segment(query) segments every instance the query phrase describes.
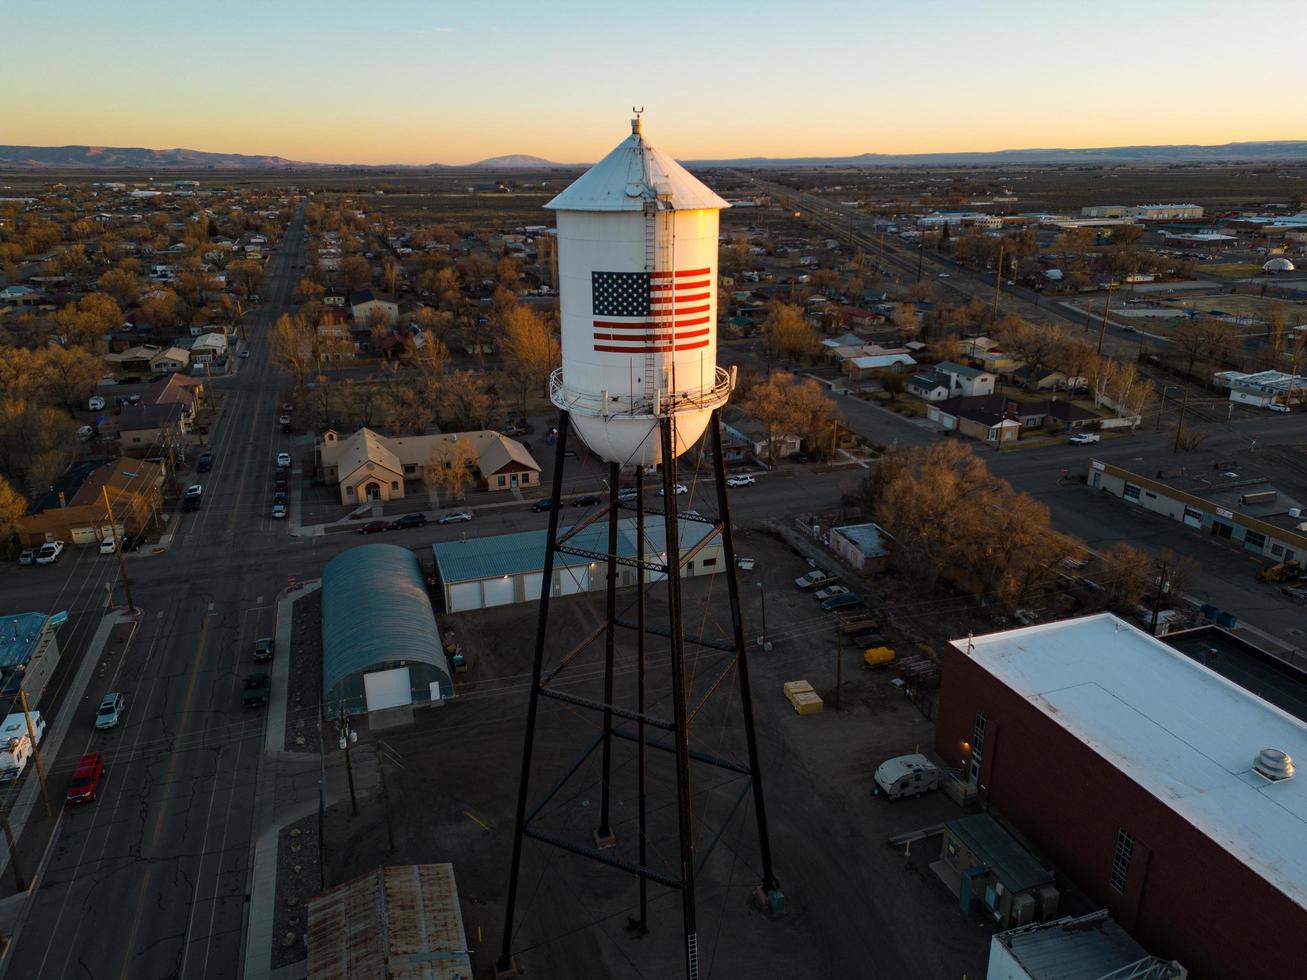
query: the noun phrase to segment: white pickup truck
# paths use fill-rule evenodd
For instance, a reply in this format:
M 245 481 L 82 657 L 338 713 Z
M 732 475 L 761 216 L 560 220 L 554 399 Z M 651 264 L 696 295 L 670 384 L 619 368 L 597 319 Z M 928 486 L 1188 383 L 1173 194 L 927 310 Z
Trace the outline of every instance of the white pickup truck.
M 0 781 L 13 781 L 21 775 L 33 753 L 34 749 L 28 730 L 26 718 L 22 712 L 7 715 L 0 730 Z M 31 716 L 32 729 L 36 736 L 36 742 L 39 746 L 45 731 L 46 723 L 40 712 L 32 711 Z
M 795 584 L 800 590 L 805 590 L 834 583 L 838 581 L 837 577 L 822 569 L 817 568 L 795 579 Z

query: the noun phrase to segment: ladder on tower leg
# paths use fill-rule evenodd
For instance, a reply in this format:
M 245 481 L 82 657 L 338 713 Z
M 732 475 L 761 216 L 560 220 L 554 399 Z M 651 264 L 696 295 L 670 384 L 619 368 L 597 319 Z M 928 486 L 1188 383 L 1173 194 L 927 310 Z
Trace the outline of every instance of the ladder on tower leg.
M 652 299 L 653 272 L 658 271 L 658 221 L 659 215 L 656 202 L 649 201 L 644 204 L 645 234 L 645 271 L 650 274 L 650 295 Z M 644 400 L 650 412 L 654 410 L 657 397 L 658 360 L 651 343 L 646 349 L 641 374 Z

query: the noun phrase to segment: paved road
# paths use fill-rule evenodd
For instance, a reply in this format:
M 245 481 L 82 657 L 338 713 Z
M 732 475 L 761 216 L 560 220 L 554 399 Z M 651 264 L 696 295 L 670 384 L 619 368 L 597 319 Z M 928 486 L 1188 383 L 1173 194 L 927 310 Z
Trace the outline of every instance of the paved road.
M 244 922 L 247 867 L 262 714 L 244 714 L 239 697 L 240 676 L 248 669 L 249 642 L 272 626 L 271 605 L 287 560 L 267 561 L 290 540 L 284 531 L 271 531 L 268 515 L 274 453 L 284 448 L 277 421 L 278 384 L 261 337 L 268 324 L 289 306 L 295 277 L 290 265 L 302 261 L 303 221 L 299 215 L 270 263 L 266 303 L 251 321 L 252 354 L 237 377 L 216 386 L 224 406 L 213 446 L 216 458 L 201 511 L 180 515 L 171 546 L 162 556 L 131 555 L 128 565 L 134 597 L 144 616 L 131 650 L 114 675 L 95 680 L 86 694 L 84 730 L 75 726 L 52 771 L 53 788 L 61 793 L 78 754 L 89 749 L 106 753 L 106 782 L 98 802 L 64 814 L 57 846 L 10 967 L 9 977 L 208 977 L 237 975 Z M 87 605 L 117 573 L 114 561 L 76 548 L 74 560 L 17 580 L 5 606 L 59 609 L 51 600 L 58 593 Z M 128 696 L 126 723 L 110 733 L 95 733 L 89 721 L 101 692 L 116 688 Z

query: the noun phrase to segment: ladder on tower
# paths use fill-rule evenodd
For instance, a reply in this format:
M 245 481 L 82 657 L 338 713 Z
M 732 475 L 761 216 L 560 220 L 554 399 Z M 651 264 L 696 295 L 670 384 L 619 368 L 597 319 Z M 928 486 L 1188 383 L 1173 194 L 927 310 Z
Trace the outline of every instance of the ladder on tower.
M 644 203 L 645 235 L 645 270 L 650 276 L 650 296 L 652 301 L 654 294 L 652 287 L 655 281 L 651 274 L 659 270 L 658 226 L 659 218 L 658 203 L 650 199 Z M 647 346 L 641 376 L 644 400 L 650 412 L 654 410 L 657 400 L 659 365 L 653 342 Z M 651 319 L 655 318 L 651 308 Z

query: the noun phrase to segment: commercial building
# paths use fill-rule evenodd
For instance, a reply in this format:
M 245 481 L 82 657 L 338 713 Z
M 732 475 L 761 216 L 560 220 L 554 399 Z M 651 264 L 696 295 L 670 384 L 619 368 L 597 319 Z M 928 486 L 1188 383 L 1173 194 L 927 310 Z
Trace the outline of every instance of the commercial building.
M 1126 216 L 1145 221 L 1184 220 L 1201 219 L 1204 215 L 1204 207 L 1193 204 L 1144 204 L 1126 208 Z
M 1197 977 L 1281 978 L 1302 973 L 1298 943 L 1267 941 L 1267 937 L 1300 936 L 1307 921 L 1307 779 L 1293 775 L 1292 757 L 1307 758 L 1307 725 L 1109 613 L 955 641 L 944 650 L 935 749 L 947 765 L 959 767 L 981 801 L 1143 945 L 1163 957 L 1182 959 Z
M 1114 921 L 1104 909 L 1089 914 L 1022 926 L 997 934 L 992 938 L 986 980 L 1104 980 L 1108 978 L 1143 980 L 1185 980 L 1188 974 L 1180 963 L 1151 956 Z
M 29 612 L 0 616 L 0 696 L 8 706 L 15 704 L 20 690 L 26 691 L 29 709 L 38 707 L 51 676 L 59 661 L 60 651 L 55 631 L 67 620 L 67 614 L 62 612 L 52 616 L 37 612 Z
M 432 547 L 438 584 L 443 593 L 445 611 L 452 613 L 514 603 L 536 601 L 540 598 L 547 530 L 537 530 L 435 543 Z M 606 589 L 607 524 L 598 522 L 581 530 L 568 540 L 568 546 L 587 555 L 557 553 L 550 596 L 563 596 Z M 725 560 L 720 537 L 709 522 L 684 518 L 678 522 L 683 578 L 713 574 L 723 570 Z M 665 561 L 664 527 L 660 521 L 646 521 L 644 552 L 649 561 Z M 631 518 L 618 521 L 618 554 L 632 559 L 637 553 L 636 520 Z M 639 570 L 618 564 L 618 587 L 628 587 L 638 583 Z M 665 576 L 645 571 L 644 582 L 658 581 Z
M 309 899 L 307 921 L 307 978 L 313 980 L 469 980 L 473 975 L 452 863 L 380 867 Z
M 317 446 L 320 472 L 325 481 L 338 484 L 342 504 L 352 504 L 365 501 L 401 499 L 406 495 L 405 481 L 419 481 L 436 448 L 461 443 L 475 464 L 482 490 L 501 491 L 539 486 L 540 467 L 521 443 L 492 430 L 390 438 L 365 427 L 344 438 L 334 429 L 325 430 Z
M 142 532 L 159 515 L 164 469 L 158 464 L 128 457 L 121 457 L 91 471 L 69 498 L 63 491 L 56 499 L 42 502 L 34 512 L 17 520 L 16 533 L 25 547 L 38 547 L 46 542 L 61 540 L 71 544 L 97 544 L 112 532 L 104 502 L 104 489 L 107 485 L 114 518 L 121 535 Z
M 444 653 L 421 566 L 412 550 L 388 544 L 368 544 L 343 552 L 325 566 L 322 579 L 323 713 L 328 719 L 340 713 L 357 714 L 399 706 L 438 702 L 452 693 L 451 672 Z
M 844 561 L 857 571 L 871 573 L 883 571 L 888 561 L 887 533 L 875 523 L 866 523 L 832 528 L 829 537 L 831 550 Z
M 1228 388 L 1230 400 L 1259 407 L 1265 407 L 1272 404 L 1295 405 L 1307 396 L 1307 377 L 1273 370 L 1251 373 L 1228 371 L 1219 372 L 1214 377 L 1215 384 Z
M 1199 466 L 1187 466 L 1180 472 L 1148 477 L 1113 464 L 1094 459 L 1089 463 L 1088 486 L 1120 498 L 1124 501 L 1171 518 L 1187 527 L 1241 545 L 1246 552 L 1277 561 L 1307 558 L 1307 517 L 1301 504 L 1279 491 L 1270 480 L 1252 473 L 1220 468 L 1205 470 Z M 1215 459 L 1214 466 L 1229 465 Z

